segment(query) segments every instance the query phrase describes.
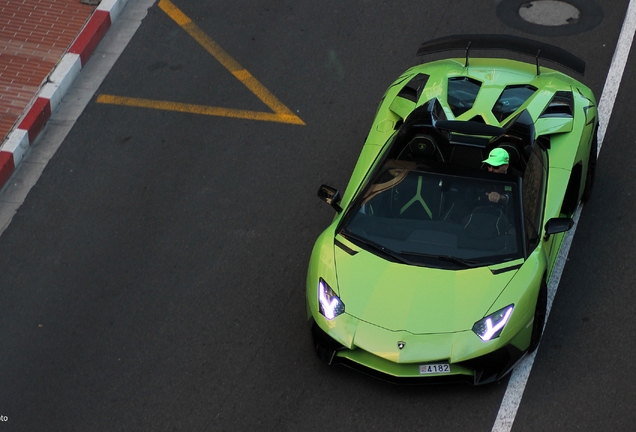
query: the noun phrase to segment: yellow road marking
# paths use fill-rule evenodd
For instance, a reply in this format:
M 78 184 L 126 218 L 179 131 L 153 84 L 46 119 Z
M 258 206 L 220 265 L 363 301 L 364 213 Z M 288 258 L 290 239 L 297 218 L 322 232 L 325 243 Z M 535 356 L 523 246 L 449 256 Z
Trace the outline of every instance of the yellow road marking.
M 230 72 L 257 97 L 274 112 L 272 113 L 212 107 L 199 105 L 125 97 L 100 94 L 97 99 L 98 103 L 122 105 L 199 114 L 237 118 L 305 125 L 303 121 L 290 110 L 271 93 L 253 76 L 208 36 L 187 16 L 169 0 L 160 0 L 158 4 L 160 8 Z
M 290 115 L 278 113 L 258 112 L 253 111 L 223 108 L 192 104 L 127 97 L 102 94 L 97 97 L 98 103 L 146 108 L 187 113 L 216 116 L 266 121 L 279 122 L 302 125 L 306 124 L 300 118 L 293 114 Z

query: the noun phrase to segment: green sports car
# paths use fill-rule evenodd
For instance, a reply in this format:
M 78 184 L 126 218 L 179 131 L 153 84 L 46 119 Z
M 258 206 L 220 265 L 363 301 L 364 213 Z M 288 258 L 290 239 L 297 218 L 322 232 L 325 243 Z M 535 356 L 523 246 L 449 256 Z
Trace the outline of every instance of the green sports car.
M 597 104 L 591 89 L 564 73 L 539 65 L 543 58 L 583 75 L 586 64 L 578 58 L 555 46 L 509 35 L 460 35 L 422 43 L 418 56 L 464 49 L 465 57 L 443 59 L 415 66 L 404 73 L 386 91 L 346 190 L 342 194 L 336 189 L 322 184 L 317 194 L 338 212 L 332 223 L 317 239 L 309 263 L 306 291 L 307 311 L 316 354 L 328 364 L 343 364 L 390 381 L 405 382 L 467 381 L 476 385 L 500 380 L 527 354 L 538 347 L 546 316 L 547 286 L 566 232 L 573 226 L 572 217 L 580 201 L 590 198 L 597 156 Z M 535 64 L 500 58 L 472 58 L 469 50 L 497 49 L 535 56 Z

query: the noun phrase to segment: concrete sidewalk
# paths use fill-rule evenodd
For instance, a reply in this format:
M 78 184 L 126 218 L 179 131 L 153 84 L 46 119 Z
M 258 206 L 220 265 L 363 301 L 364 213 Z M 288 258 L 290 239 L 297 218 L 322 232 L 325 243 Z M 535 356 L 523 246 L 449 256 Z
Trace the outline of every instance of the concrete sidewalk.
M 97 6 L 84 5 L 78 0 L 0 0 L 0 189 L 4 186 L 39 134 L 55 109 L 97 46 L 128 0 L 104 0 Z

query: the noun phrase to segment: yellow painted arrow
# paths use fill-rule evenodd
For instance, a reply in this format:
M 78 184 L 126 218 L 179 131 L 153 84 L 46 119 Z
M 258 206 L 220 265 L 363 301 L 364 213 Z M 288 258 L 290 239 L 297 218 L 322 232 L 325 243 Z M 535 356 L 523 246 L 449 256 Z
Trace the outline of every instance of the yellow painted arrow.
M 257 97 L 274 112 L 263 112 L 222 108 L 191 104 L 126 97 L 102 94 L 97 97 L 97 103 L 121 105 L 198 114 L 255 120 L 287 123 L 299 125 L 306 124 L 271 93 L 253 76 L 208 36 L 187 16 L 169 0 L 160 0 L 158 6 L 174 21 L 204 48 L 210 54 L 218 61 Z

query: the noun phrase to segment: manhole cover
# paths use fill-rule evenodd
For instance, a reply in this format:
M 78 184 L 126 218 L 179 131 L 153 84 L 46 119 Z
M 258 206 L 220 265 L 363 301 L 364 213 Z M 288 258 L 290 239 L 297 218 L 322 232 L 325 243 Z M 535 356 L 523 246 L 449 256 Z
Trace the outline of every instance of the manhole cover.
M 537 0 L 520 5 L 519 13 L 520 17 L 526 21 L 534 24 L 548 26 L 559 26 L 573 24 L 577 23 L 580 17 L 580 12 L 575 6 L 563 1 Z
M 572 35 L 589 31 L 599 25 L 603 19 L 603 11 L 594 0 L 502 0 L 497 7 L 497 16 L 505 23 L 516 30 L 538 35 L 543 37 Z

